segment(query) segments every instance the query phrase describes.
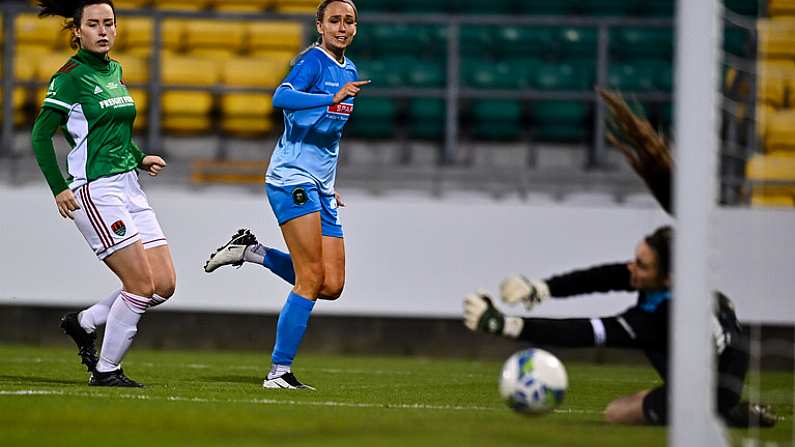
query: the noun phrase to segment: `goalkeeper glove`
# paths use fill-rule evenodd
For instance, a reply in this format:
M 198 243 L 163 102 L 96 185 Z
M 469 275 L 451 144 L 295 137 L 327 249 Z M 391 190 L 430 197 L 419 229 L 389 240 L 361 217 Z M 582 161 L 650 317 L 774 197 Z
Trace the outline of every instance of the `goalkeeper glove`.
M 486 291 L 479 290 L 478 292 L 466 296 L 464 302 L 464 322 L 467 328 L 474 332 L 479 331 L 513 338 L 517 338 L 521 332 L 523 327 L 523 319 L 516 317 L 506 317 L 494 306 L 491 299 Z
M 550 297 L 550 293 L 548 285 L 544 281 L 538 280 L 529 280 L 525 277 L 521 275 L 513 275 L 504 279 L 500 284 L 500 294 L 503 302 L 510 305 L 514 305 L 523 303 L 528 310 L 541 303 Z

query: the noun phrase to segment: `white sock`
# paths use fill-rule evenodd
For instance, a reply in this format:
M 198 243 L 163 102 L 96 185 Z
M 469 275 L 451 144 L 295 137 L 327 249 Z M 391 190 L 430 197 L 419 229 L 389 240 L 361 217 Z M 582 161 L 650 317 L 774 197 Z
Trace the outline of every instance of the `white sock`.
M 168 300 L 168 298 L 164 298 L 156 294 L 155 294 L 151 297 L 149 308 L 154 307 L 164 303 Z
M 243 260 L 247 262 L 257 263 L 255 264 L 263 265 L 265 256 L 267 252 L 267 248 L 261 244 L 257 243 L 258 244 L 249 245 L 245 250 L 243 256 Z
M 287 365 L 280 365 L 274 364 L 271 369 L 267 376 L 267 381 L 278 377 L 284 374 L 291 372 L 291 366 Z
M 82 328 L 86 330 L 88 333 L 92 333 L 100 326 L 104 325 L 111 307 L 118 297 L 122 289 L 118 289 L 95 304 L 84 310 L 78 314 L 78 320 Z
M 137 324 L 149 304 L 150 298 L 143 297 L 121 291 L 120 296 L 112 305 L 108 314 L 106 327 L 99 362 L 96 368 L 97 372 L 107 372 L 119 369 L 122 360 L 129 349 L 137 332 Z

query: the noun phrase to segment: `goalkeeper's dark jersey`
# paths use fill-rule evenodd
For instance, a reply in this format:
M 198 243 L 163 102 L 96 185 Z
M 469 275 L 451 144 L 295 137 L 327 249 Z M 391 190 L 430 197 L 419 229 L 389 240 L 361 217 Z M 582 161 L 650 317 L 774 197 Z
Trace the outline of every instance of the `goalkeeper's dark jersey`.
M 601 335 L 597 336 L 595 328 L 593 344 L 614 347 L 639 349 L 643 351 L 663 379 L 667 383 L 669 360 L 669 321 L 671 296 L 669 289 L 655 292 L 639 291 L 637 303 L 619 315 L 592 320 L 592 325 L 601 326 Z M 748 367 L 748 337 L 738 321 L 731 300 L 718 292 L 712 322 L 712 330 L 715 343 L 720 380 L 719 389 L 732 390 L 731 394 L 739 393 Z M 630 271 L 624 263 L 603 265 L 554 276 L 546 280 L 551 296 L 558 298 L 594 293 L 616 291 L 633 291 L 630 281 Z

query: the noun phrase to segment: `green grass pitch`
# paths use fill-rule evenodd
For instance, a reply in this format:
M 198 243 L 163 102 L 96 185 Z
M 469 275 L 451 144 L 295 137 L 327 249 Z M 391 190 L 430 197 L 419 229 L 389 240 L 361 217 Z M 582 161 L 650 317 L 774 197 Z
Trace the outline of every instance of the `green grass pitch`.
M 300 378 L 318 387 L 318 392 L 261 389 L 261 382 L 269 362 L 267 353 L 158 351 L 132 350 L 124 365 L 127 375 L 148 385 L 143 389 L 88 388 L 87 375 L 73 349 L 0 346 L 0 445 L 17 446 L 92 445 L 115 446 L 252 446 L 256 445 L 367 446 L 552 446 L 666 446 L 666 432 L 663 428 L 611 426 L 603 422 L 601 412 L 610 399 L 658 384 L 658 380 L 652 368 L 568 363 L 570 386 L 563 406 L 554 413 L 539 417 L 525 417 L 513 413 L 498 399 L 496 384 L 500 363 L 424 358 L 301 355 L 294 368 Z M 792 446 L 793 374 L 768 372 L 762 375 L 762 399 L 774 405 L 782 419 L 776 428 L 759 431 L 762 440 Z M 738 445 L 749 432 L 732 429 L 733 444 Z

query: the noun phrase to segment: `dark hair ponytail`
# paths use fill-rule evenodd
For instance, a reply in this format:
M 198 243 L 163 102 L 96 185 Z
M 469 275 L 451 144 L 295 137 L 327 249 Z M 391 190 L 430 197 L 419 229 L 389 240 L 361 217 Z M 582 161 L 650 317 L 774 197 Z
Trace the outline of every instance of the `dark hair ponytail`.
M 113 11 L 115 19 L 115 9 L 112 0 L 38 0 L 37 5 L 40 9 L 38 16 L 41 18 L 51 16 L 59 16 L 65 18 L 64 27 L 65 30 L 73 30 L 79 28 L 81 23 L 84 9 L 87 6 L 99 4 L 106 4 L 110 6 Z M 79 39 L 74 35 L 70 45 L 75 49 L 79 47 Z
M 666 278 L 670 275 L 671 269 L 671 242 L 673 231 L 672 226 L 664 226 L 655 230 L 652 234 L 645 237 L 645 241 L 651 249 L 655 251 L 657 258 L 658 273 L 661 278 Z

